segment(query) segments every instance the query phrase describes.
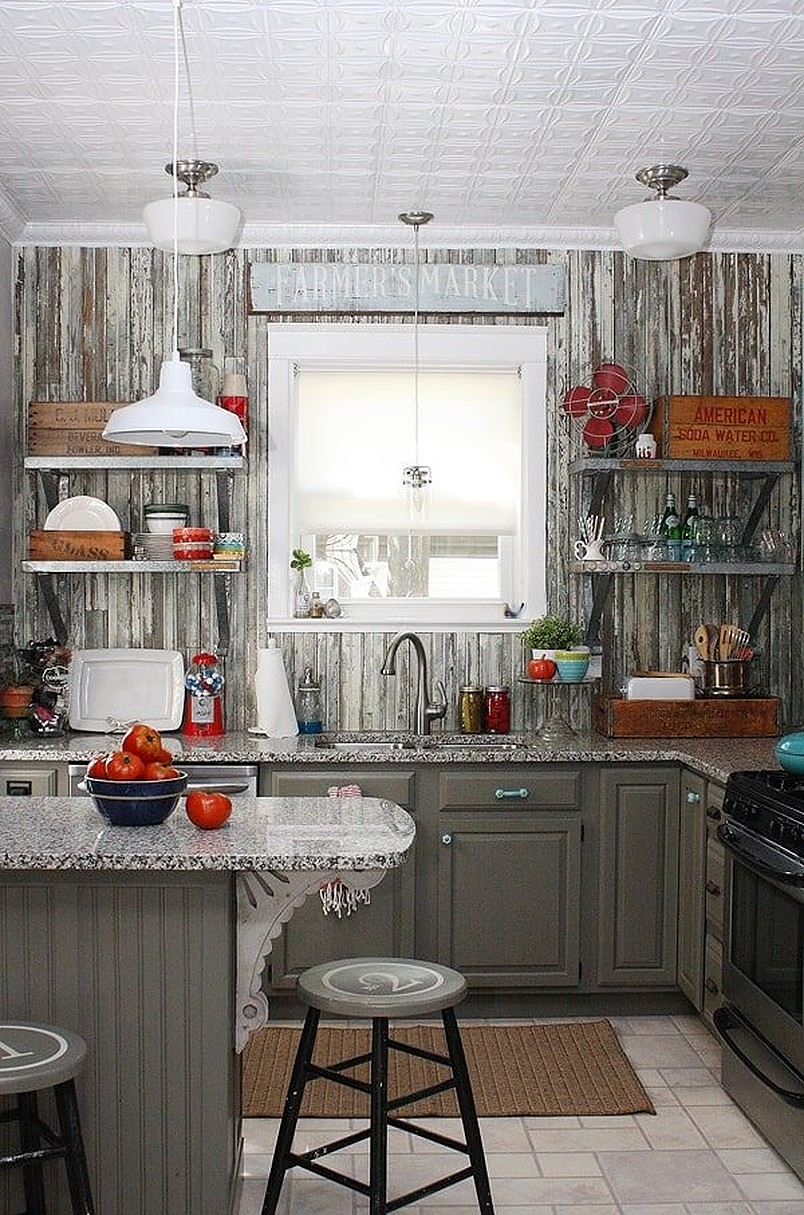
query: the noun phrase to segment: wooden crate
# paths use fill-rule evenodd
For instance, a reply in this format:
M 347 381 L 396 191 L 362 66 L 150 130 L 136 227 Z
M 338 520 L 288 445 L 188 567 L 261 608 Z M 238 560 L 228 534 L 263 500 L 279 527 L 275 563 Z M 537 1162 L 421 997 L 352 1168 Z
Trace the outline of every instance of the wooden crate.
M 746 396 L 662 396 L 656 401 L 650 427 L 657 440 L 659 457 L 670 459 L 704 459 L 738 461 L 792 460 L 791 421 L 791 404 L 789 398 Z
M 656 738 L 669 737 L 769 737 L 778 735 L 778 698 L 701 698 L 693 700 L 628 700 L 623 698 L 601 696 L 594 699 L 593 710 L 595 730 L 608 737 Z
M 111 414 L 122 405 L 118 403 L 102 402 L 34 402 L 29 403 L 27 449 L 29 455 L 44 456 L 60 455 L 79 456 L 149 455 L 158 453 L 156 447 L 111 443 L 102 438 L 102 432 Z
M 103 531 L 33 530 L 29 536 L 29 558 L 36 561 L 113 561 L 126 559 L 127 534 L 123 532 Z

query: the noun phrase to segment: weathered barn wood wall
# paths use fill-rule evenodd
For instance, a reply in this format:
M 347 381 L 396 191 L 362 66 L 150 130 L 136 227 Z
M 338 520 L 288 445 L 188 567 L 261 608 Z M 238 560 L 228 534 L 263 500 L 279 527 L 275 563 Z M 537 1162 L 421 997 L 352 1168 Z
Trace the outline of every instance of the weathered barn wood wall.
M 612 251 L 428 250 L 432 260 L 555 263 L 567 271 L 567 308 L 564 316 L 519 318 L 518 323 L 546 324 L 549 336 L 548 525 L 548 595 L 551 610 L 589 613 L 592 581 L 567 573 L 579 499 L 566 471 L 581 442 L 557 410 L 564 388 L 587 377 L 596 362 L 614 357 L 635 370 L 648 393 L 711 393 L 792 396 L 798 435 L 801 409 L 802 257 L 774 254 L 703 254 L 679 263 L 639 263 Z M 169 259 L 152 249 L 25 248 L 17 253 L 14 470 L 14 565 L 17 643 L 49 634 L 50 626 L 35 578 L 18 572 L 30 528 L 43 520 L 46 507 L 36 480 L 22 472 L 27 402 L 31 399 L 130 400 L 150 394 L 170 343 L 172 284 Z M 266 400 L 266 318 L 248 313 L 247 270 L 253 260 L 407 260 L 410 249 L 322 251 L 262 249 L 180 260 L 179 345 L 210 347 L 219 368 L 229 355 L 245 359 L 250 385 L 249 476 L 233 479 L 233 527 L 242 518 L 250 541 L 247 571 L 228 580 L 232 641 L 227 661 L 227 721 L 235 729 L 252 722 L 251 683 L 256 648 L 265 643 L 266 449 L 271 407 Z M 216 648 L 218 637 L 211 578 L 143 575 L 60 576 L 59 587 L 74 646 L 176 646 L 189 657 L 198 648 Z M 605 621 L 607 683 L 614 687 L 635 668 L 676 669 L 698 620 L 749 619 L 762 585 L 758 578 L 665 575 L 617 579 Z M 378 675 L 389 635 L 314 631 L 281 635 L 286 663 L 292 678 L 311 660 L 323 677 L 328 727 L 375 728 L 409 725 L 409 685 L 403 660 L 396 680 Z M 514 728 L 533 729 L 554 701 L 579 726 L 589 723 L 586 689 L 533 689 L 516 683 L 523 660 L 517 634 L 426 634 L 432 675 L 443 678 L 451 695 L 467 676 L 514 685 Z M 754 684 L 782 697 L 787 725 L 804 719 L 801 646 L 802 582 L 799 575 L 779 583 L 759 638 L 761 653 L 753 665 Z M 122 474 L 75 474 L 68 490 L 108 499 L 131 531 L 139 530 L 143 502 L 160 499 L 189 501 L 197 522 L 214 521 L 216 478 L 154 472 L 141 478 Z M 616 483 L 616 513 L 633 516 L 637 528 L 660 507 L 666 487 L 664 478 L 620 479 Z M 735 479 L 696 477 L 673 486 L 681 497 L 694 487 L 703 506 L 718 514 L 746 512 L 743 486 Z M 800 540 L 798 478 L 786 480 L 774 494 L 769 522 Z M 471 323 L 490 324 L 494 319 L 473 317 Z

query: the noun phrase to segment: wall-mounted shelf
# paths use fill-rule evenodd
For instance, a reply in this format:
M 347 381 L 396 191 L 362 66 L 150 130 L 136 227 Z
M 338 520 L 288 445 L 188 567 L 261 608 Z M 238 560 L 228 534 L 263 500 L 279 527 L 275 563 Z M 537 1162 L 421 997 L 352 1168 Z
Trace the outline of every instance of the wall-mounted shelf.
M 241 571 L 242 564 L 239 560 L 225 561 L 181 561 L 177 560 L 163 561 L 140 560 L 56 561 L 24 560 L 22 564 L 23 571 L 40 574 L 79 573 L 163 573 L 167 574 L 182 573 L 206 573 L 221 574 Z
M 241 455 L 172 455 L 80 456 L 54 455 L 24 457 L 24 469 L 38 474 L 48 511 L 54 509 L 60 499 L 60 480 L 74 472 L 143 472 L 182 471 L 215 474 L 217 485 L 217 532 L 231 531 L 230 508 L 232 476 L 246 469 L 246 459 Z M 243 566 L 242 561 L 161 561 L 128 559 L 105 561 L 46 561 L 24 560 L 21 564 L 22 570 L 37 576 L 55 636 L 60 643 L 66 643 L 68 630 L 62 614 L 56 584 L 56 576 L 74 574 L 212 574 L 218 627 L 217 653 L 223 658 L 229 651 L 230 627 L 226 579 L 219 576 L 239 572 Z
M 136 470 L 153 472 L 162 470 L 237 471 L 244 469 L 246 465 L 245 457 L 238 455 L 215 456 L 209 455 L 183 456 L 79 456 L 53 455 L 49 456 L 28 456 L 24 458 L 24 469 L 29 470 L 72 471 L 77 470 L 106 471 L 117 471 Z
M 793 461 L 741 461 L 698 459 L 618 459 L 588 456 L 577 459 L 570 466 L 571 474 L 581 481 L 592 478 L 591 492 L 583 494 L 582 513 L 596 517 L 605 514 L 605 503 L 614 478 L 620 475 L 657 476 L 696 473 L 708 476 L 728 476 L 759 485 L 753 491 L 753 500 L 745 518 L 739 543 L 745 552 L 751 548 L 754 535 L 767 508 L 773 491 L 782 476 L 795 474 L 798 465 Z M 795 574 L 797 567 L 794 563 L 746 562 L 649 562 L 612 561 L 592 562 L 577 561 L 569 563 L 571 572 L 593 576 L 593 600 L 585 640 L 590 644 L 597 642 L 600 625 L 613 578 L 641 574 L 672 574 L 686 576 L 757 577 L 765 581 L 748 627 L 749 632 L 753 637 L 767 611 L 773 591 L 780 577 Z

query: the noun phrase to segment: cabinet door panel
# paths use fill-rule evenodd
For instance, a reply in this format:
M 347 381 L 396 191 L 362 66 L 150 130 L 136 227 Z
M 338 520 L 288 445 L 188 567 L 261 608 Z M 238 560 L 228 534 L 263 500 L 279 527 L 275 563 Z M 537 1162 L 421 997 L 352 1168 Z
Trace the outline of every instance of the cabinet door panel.
M 597 980 L 600 987 L 623 986 L 676 986 L 676 961 L 678 870 L 678 773 L 672 769 L 603 769 L 601 775 L 600 862 L 598 880 L 599 907 Z
M 706 786 L 703 778 L 686 770 L 681 776 L 680 817 L 678 941 L 678 985 L 696 1009 L 701 1010 L 703 997 L 704 889 L 706 830 L 705 802 Z
M 440 819 L 438 955 L 441 962 L 455 967 L 475 986 L 570 986 L 579 983 L 580 823 L 578 815 L 546 812 L 533 816 L 448 815 Z

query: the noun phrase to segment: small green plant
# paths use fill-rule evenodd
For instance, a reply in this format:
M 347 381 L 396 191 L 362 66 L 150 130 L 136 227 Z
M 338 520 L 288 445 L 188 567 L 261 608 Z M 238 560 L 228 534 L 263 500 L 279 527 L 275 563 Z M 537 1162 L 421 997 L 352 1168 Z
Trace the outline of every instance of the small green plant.
M 579 626 L 555 614 L 549 614 L 544 616 L 534 619 L 522 635 L 523 642 L 525 649 L 552 650 L 568 649 L 582 641 L 582 631 Z
M 292 550 L 292 558 L 290 565 L 290 569 L 301 571 L 312 566 L 312 558 L 310 554 L 304 550 L 297 548 Z

